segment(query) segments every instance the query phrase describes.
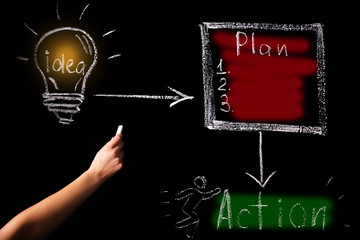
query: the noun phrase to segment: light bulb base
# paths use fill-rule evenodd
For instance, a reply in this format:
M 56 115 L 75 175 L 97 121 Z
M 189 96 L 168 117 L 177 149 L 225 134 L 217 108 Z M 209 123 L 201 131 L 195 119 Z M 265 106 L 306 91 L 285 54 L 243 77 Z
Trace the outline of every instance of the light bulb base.
M 83 102 L 85 97 L 81 94 L 75 93 L 44 93 L 43 96 L 43 104 L 47 107 L 49 111 L 54 113 L 58 120 L 60 124 L 69 124 L 73 122 L 73 116 L 80 111 L 80 106 Z

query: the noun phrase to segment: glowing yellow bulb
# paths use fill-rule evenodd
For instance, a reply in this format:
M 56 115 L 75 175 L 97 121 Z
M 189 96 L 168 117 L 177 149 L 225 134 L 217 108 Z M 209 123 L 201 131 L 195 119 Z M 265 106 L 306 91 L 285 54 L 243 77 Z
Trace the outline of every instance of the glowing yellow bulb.
M 35 51 L 34 55 L 36 65 L 42 76 L 45 84 L 44 103 L 50 111 L 54 112 L 59 119 L 59 122 L 69 124 L 72 120 L 72 116 L 80 110 L 79 106 L 83 103 L 86 81 L 97 61 L 97 50 L 94 42 L 88 33 L 80 29 L 68 27 L 64 27 L 53 30 L 43 35 L 35 47 Z
M 51 56 L 51 61 L 50 58 L 50 53 L 47 49 L 45 52 L 46 62 L 46 72 L 50 74 L 51 71 L 71 74 L 76 73 L 81 75 L 85 75 L 85 71 L 86 65 L 84 61 L 83 60 L 79 61 L 77 56 L 72 49 L 68 48 L 62 48 L 61 50 L 56 52 L 56 54 L 52 55 Z

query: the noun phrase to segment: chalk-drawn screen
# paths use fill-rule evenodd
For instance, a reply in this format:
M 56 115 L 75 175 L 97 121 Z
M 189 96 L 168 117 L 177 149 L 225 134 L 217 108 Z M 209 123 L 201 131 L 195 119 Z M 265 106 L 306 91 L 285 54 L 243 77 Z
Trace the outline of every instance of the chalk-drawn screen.
M 212 129 L 243 131 L 268 131 L 301 132 L 315 134 L 326 135 L 324 42 L 321 24 L 305 24 L 301 25 L 248 23 L 211 23 L 207 22 L 200 25 L 202 37 L 204 95 L 205 105 L 205 126 Z

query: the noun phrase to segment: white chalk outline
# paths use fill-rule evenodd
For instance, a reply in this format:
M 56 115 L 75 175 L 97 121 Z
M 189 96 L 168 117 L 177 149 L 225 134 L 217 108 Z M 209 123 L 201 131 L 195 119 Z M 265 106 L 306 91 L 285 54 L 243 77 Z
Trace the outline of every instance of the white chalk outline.
M 109 57 L 108 56 L 108 60 L 119 57 L 122 55 L 120 54 L 115 54 Z
M 246 174 L 258 183 L 261 188 L 265 188 L 266 185 L 270 179 L 276 172 L 277 171 L 274 171 L 269 175 L 265 181 L 264 182 L 263 166 L 263 162 L 262 145 L 262 133 L 263 132 L 259 131 L 259 157 L 260 175 L 260 179 L 258 179 L 252 175 L 246 172 L 244 173 Z
M 185 217 L 181 220 L 177 221 L 175 227 L 178 228 L 183 228 L 187 229 L 186 234 L 187 238 L 193 238 L 199 224 L 200 220 L 198 214 L 194 211 L 202 201 L 210 199 L 221 192 L 221 190 L 219 187 L 209 190 L 204 190 L 207 186 L 207 180 L 205 176 L 197 176 L 193 181 L 195 187 L 190 187 L 183 190 L 177 193 L 174 200 L 179 200 L 186 199 L 183 204 L 181 209 Z M 196 203 L 189 200 L 194 193 L 200 195 L 196 201 Z M 188 205 L 190 201 L 190 207 L 189 209 L 185 209 Z M 189 229 L 188 227 L 193 225 L 193 229 Z M 201 184 L 196 183 L 200 180 Z
M 183 93 L 168 86 L 169 89 L 173 92 L 177 94 L 178 95 L 172 96 L 174 95 L 137 95 L 117 94 L 96 94 L 93 96 L 102 97 L 108 97 L 127 98 L 136 98 L 145 99 L 164 100 L 175 100 L 170 104 L 170 108 L 179 103 L 186 100 L 191 100 L 195 97 L 193 96 L 189 96 Z
M 45 33 L 39 40 L 35 46 L 34 51 L 34 58 L 36 67 L 37 67 L 41 74 L 44 80 L 46 93 L 47 92 L 48 94 L 48 87 L 45 74 L 44 73 L 42 69 L 41 69 L 37 60 L 37 52 L 38 48 L 44 39 L 50 35 L 57 32 L 64 31 L 74 31 L 75 33 L 79 32 L 83 34 L 82 37 L 86 40 L 86 44 L 85 45 L 83 41 L 81 41 L 82 44 L 86 53 L 91 52 L 91 48 L 93 48 L 93 62 L 92 62 L 83 78 L 83 83 L 81 89 L 81 94 L 83 94 L 85 90 L 86 82 L 87 79 L 91 73 L 97 62 L 97 59 L 98 55 L 96 46 L 94 41 L 90 35 L 88 33 L 81 29 L 72 27 L 63 27 L 59 28 L 56 28 L 52 30 Z M 88 40 L 90 40 L 91 44 L 87 41 Z M 86 45 L 87 45 L 88 48 L 86 50 Z
M 38 69 L 39 70 L 44 81 L 45 91 L 42 95 L 44 99 L 44 105 L 47 106 L 49 111 L 54 112 L 60 123 L 68 124 L 72 122 L 72 115 L 80 111 L 79 107 L 82 103 L 84 99 L 84 94 L 86 83 L 86 81 L 97 62 L 97 56 L 98 58 L 97 50 L 95 43 L 91 36 L 83 30 L 75 27 L 60 27 L 47 32 L 42 36 L 35 46 L 34 55 L 35 64 Z M 55 79 L 50 77 L 46 78 L 37 61 L 37 50 L 41 42 L 48 36 L 54 33 L 63 30 L 70 30 L 80 32 L 75 37 L 80 41 L 86 54 L 93 56 L 93 61 L 83 77 L 77 82 L 74 89 L 75 93 L 49 93 L 48 83 L 47 80 L 54 85 L 55 90 L 60 91 Z M 61 17 L 59 5 L 59 1 L 56 1 L 55 11 L 57 20 L 61 21 Z M 37 37 L 39 34 L 32 28 L 28 24 L 24 22 L 24 26 Z M 78 20 L 81 21 L 85 12 L 90 5 L 90 1 L 83 9 L 80 14 Z M 102 37 L 105 37 L 115 32 L 117 29 L 113 29 L 103 34 Z M 20 56 L 15 57 L 21 61 L 28 61 L 29 57 Z M 117 58 L 122 55 L 118 53 L 107 58 L 109 59 Z M 77 89 L 81 82 L 83 79 L 80 94 Z M 59 115 L 61 113 L 65 113 L 69 115 L 65 117 Z
M 163 206 L 168 207 L 170 204 L 171 206 L 171 202 L 168 199 L 167 201 L 168 197 L 166 196 L 166 200 L 163 200 L 159 203 Z M 167 212 L 161 215 L 160 217 L 164 218 L 169 217 L 173 216 L 172 215 L 172 211 L 168 212 Z M 167 190 L 162 190 L 160 191 L 161 195 L 161 196 L 166 195 L 168 195 L 169 193 L 169 191 Z
M 21 61 L 28 61 L 29 59 L 29 58 L 21 56 L 17 56 L 16 58 Z
M 89 7 L 90 3 L 88 3 L 85 7 L 81 13 L 79 17 L 79 21 L 83 20 L 82 19 L 82 17 L 87 8 Z
M 215 130 L 242 131 L 266 131 L 289 132 L 316 134 L 325 136 L 327 133 L 327 122 L 325 100 L 325 59 L 322 24 L 318 23 L 306 24 L 283 24 L 261 23 L 218 22 L 204 22 L 199 25 L 201 31 L 202 45 L 203 89 L 204 87 L 204 124 L 208 129 Z M 213 77 L 214 76 L 212 58 L 212 51 L 210 46 L 209 29 L 258 29 L 284 31 L 314 31 L 317 36 L 317 49 L 317 80 L 319 119 L 319 124 L 315 126 L 309 126 L 285 124 L 263 123 L 231 122 L 217 119 L 215 108 Z
M 57 118 L 59 119 L 59 123 L 66 124 L 70 124 L 73 120 L 73 115 L 81 110 L 79 107 L 85 99 L 84 94 L 87 80 L 91 73 L 97 62 L 98 55 L 97 50 L 95 43 L 93 39 L 88 33 L 81 29 L 72 27 L 62 27 L 60 28 L 56 28 L 47 32 L 43 35 L 41 37 L 35 46 L 34 51 L 34 59 L 36 68 L 38 69 L 43 79 L 44 83 L 45 91 L 43 94 L 44 104 L 48 109 L 49 111 L 54 113 Z M 60 90 L 57 85 L 55 79 L 46 76 L 44 72 L 40 67 L 37 59 L 38 49 L 43 40 L 49 36 L 55 33 L 62 31 L 74 31 L 76 39 L 80 41 L 86 54 L 88 54 L 93 60 L 91 64 L 88 68 L 85 74 L 75 85 L 74 92 L 70 93 L 62 93 L 54 92 L 56 93 L 49 92 L 49 89 L 47 80 L 53 83 L 56 90 Z M 82 83 L 80 93 L 76 90 L 82 79 Z M 32 29 L 28 27 L 30 30 Z
M 38 33 L 34 30 L 26 23 L 24 23 L 24 26 L 29 30 L 35 35 L 38 36 Z
M 59 12 L 59 1 L 57 1 L 56 4 L 56 15 L 58 20 L 61 20 Z
M 115 32 L 116 30 L 117 29 L 112 29 L 114 30 L 111 30 L 103 34 L 102 37 L 104 37 Z

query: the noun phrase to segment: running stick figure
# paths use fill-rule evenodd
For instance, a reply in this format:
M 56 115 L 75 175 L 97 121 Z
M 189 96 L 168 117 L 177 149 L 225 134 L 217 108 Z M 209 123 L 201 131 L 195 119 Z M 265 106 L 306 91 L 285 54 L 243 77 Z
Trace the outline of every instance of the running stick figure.
M 220 188 L 212 189 L 214 190 L 204 191 L 205 187 L 206 189 L 207 181 L 204 176 L 197 176 L 193 181 L 196 188 L 191 187 L 183 190 L 178 193 L 174 199 L 179 200 L 186 198 L 186 200 L 182 207 L 182 211 L 187 217 L 177 222 L 175 226 L 177 228 L 186 228 L 186 234 L 188 238 L 193 238 L 196 230 L 199 223 L 199 218 L 195 211 L 195 210 L 202 200 L 206 200 L 211 198 L 220 193 L 221 189 Z

